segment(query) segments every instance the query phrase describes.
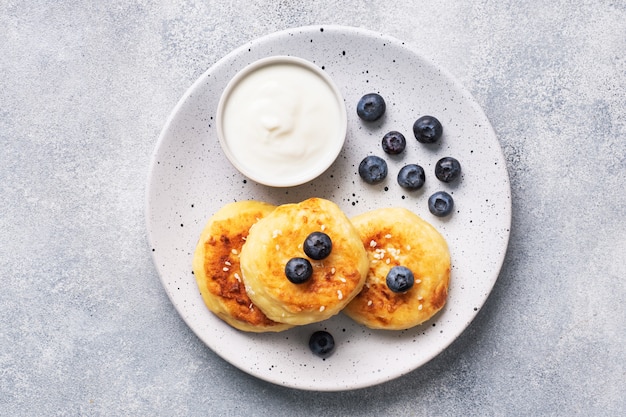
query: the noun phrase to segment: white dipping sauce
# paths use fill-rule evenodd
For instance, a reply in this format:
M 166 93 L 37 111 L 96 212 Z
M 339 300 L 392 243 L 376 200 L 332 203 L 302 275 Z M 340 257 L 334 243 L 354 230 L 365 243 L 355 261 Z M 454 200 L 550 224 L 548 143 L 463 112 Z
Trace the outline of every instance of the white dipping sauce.
M 232 163 L 241 171 L 252 178 L 268 185 L 294 185 L 309 180 L 323 172 L 334 161 L 342 146 L 345 138 L 346 124 L 345 106 L 341 97 L 329 81 L 309 67 L 310 63 L 282 59 L 271 61 L 237 77 L 229 84 L 221 103 L 221 125 L 218 121 L 223 147 Z

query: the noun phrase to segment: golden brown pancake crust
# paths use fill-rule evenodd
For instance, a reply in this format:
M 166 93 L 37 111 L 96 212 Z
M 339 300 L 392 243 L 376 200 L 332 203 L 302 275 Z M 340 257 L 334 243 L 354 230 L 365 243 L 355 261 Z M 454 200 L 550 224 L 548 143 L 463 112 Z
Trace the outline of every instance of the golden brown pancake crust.
M 351 219 L 354 226 L 359 232 L 362 242 L 368 253 L 370 264 L 368 274 L 364 288 L 344 310 L 347 315 L 356 321 L 371 328 L 397 330 L 406 329 L 417 325 L 429 319 L 444 306 L 447 296 L 450 273 L 450 257 L 446 241 L 435 228 L 415 214 L 403 208 L 382 208 L 359 215 Z M 415 285 L 405 293 L 394 293 L 386 286 L 386 277 L 391 267 L 399 265 L 405 266 L 413 272 L 415 279 Z
M 194 274 L 201 294 L 209 310 L 237 329 L 253 332 L 281 331 L 291 327 L 271 320 L 258 308 L 254 306 L 247 294 L 242 279 L 239 257 L 250 228 L 257 221 L 273 211 L 275 207 L 265 203 L 254 201 L 243 201 L 225 205 L 210 218 L 200 237 L 194 254 L 193 265 Z
M 298 325 L 324 320 L 339 312 L 362 288 L 368 268 L 367 254 L 353 225 L 337 205 L 325 199 L 312 198 L 297 204 L 286 204 L 279 207 L 252 227 L 241 254 L 241 266 L 248 295 L 265 314 L 273 320 Z M 313 267 L 313 275 L 307 282 L 300 284 L 293 284 L 285 276 L 285 265 L 292 257 L 306 257 L 303 250 L 303 243 L 309 234 L 320 230 L 329 235 L 332 241 L 332 252 L 326 259 L 319 261 L 310 260 Z

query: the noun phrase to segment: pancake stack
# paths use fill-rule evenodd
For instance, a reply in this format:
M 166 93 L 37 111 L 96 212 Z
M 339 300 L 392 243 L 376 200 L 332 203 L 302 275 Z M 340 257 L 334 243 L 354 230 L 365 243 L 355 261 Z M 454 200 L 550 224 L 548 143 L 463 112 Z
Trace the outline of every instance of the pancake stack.
M 349 219 L 335 203 L 321 198 L 311 198 L 296 204 L 273 205 L 256 201 L 245 201 L 228 204 L 213 215 L 201 233 L 194 255 L 193 268 L 200 292 L 208 309 L 230 325 L 242 331 L 257 332 L 279 332 L 293 327 L 322 321 L 343 312 L 357 322 L 373 329 L 401 330 L 415 326 L 429 319 L 445 305 L 450 273 L 450 257 L 445 239 L 430 224 L 406 209 L 384 208 L 371 211 Z M 313 259 L 305 253 L 304 243 L 310 234 L 325 234 L 332 243 L 332 251 L 322 259 Z M 386 277 L 394 266 L 409 268 L 414 278 L 412 287 L 404 291 L 392 291 L 386 283 Z M 296 283 L 287 277 L 286 264 L 294 258 L 304 258 L 310 266 L 310 274 L 305 281 Z

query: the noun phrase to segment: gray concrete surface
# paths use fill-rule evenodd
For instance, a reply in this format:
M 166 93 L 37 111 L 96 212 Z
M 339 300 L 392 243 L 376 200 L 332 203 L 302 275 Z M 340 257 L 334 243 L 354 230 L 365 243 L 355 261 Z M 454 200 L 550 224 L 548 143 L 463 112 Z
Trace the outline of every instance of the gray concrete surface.
M 53 415 L 370 416 L 618 416 L 626 414 L 626 127 L 626 3 L 622 1 L 501 2 L 320 0 L 316 2 L 276 1 L 114 1 L 104 2 L 2 0 L 0 8 L 0 415 Z M 472 325 L 443 353 L 418 370 L 386 384 L 355 391 L 335 393 L 304 392 L 271 385 L 243 373 L 215 355 L 185 326 L 163 290 L 149 254 L 143 210 L 148 164 L 159 133 L 170 111 L 193 81 L 222 56 L 248 40 L 290 27 L 329 23 L 363 27 L 398 37 L 449 70 L 474 94 L 494 126 L 507 159 L 513 195 L 513 223 L 508 255 L 495 289 Z

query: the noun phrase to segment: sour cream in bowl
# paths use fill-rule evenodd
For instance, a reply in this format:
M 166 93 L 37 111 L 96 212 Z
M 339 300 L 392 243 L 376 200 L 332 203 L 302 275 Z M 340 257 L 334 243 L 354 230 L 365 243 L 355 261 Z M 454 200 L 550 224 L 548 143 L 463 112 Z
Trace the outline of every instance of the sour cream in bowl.
M 219 101 L 217 111 L 217 131 L 220 144 L 226 156 L 235 168 L 252 180 L 265 185 L 277 187 L 287 187 L 299 185 L 313 180 L 329 168 L 338 156 L 345 141 L 347 126 L 346 108 L 342 95 L 330 77 L 320 68 L 307 60 L 288 56 L 273 56 L 256 61 L 239 71 L 227 85 Z

